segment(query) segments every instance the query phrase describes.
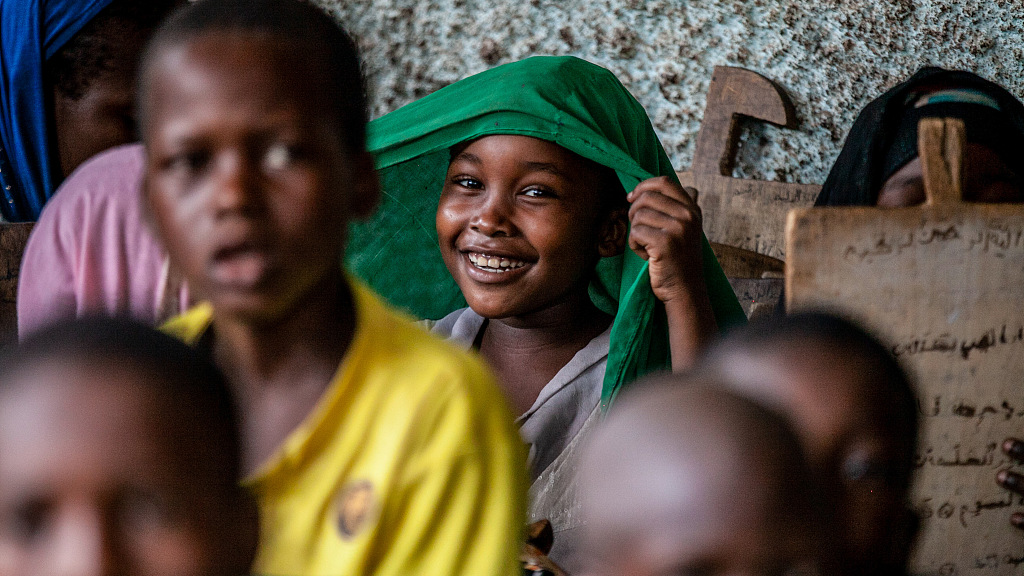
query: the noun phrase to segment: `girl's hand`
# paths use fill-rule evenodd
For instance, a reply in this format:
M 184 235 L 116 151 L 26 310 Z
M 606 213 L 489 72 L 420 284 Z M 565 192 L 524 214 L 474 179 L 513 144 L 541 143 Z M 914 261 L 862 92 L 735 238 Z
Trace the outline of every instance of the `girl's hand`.
M 702 251 L 702 217 L 700 209 L 695 200 L 697 191 L 689 188 L 689 192 L 665 176 L 642 181 L 627 197 L 631 205 L 628 213 L 631 226 L 628 242 L 631 249 L 642 258 L 649 262 L 649 272 L 654 293 L 663 302 L 692 299 L 694 290 L 704 290 Z
M 997 483 L 1004 488 L 1018 495 L 1024 496 L 1024 476 L 1007 470 L 1001 470 L 997 475 Z M 1019 463 L 1024 463 L 1024 442 L 1015 438 L 1007 438 L 1004 442 L 1002 446 L 1003 451 L 1014 460 Z M 1011 514 L 1010 520 L 1011 524 L 1020 529 L 1024 529 L 1024 513 L 1018 512 Z
M 629 214 L 631 229 L 628 241 L 631 249 L 648 262 L 652 288 L 656 297 L 664 303 L 668 322 L 673 371 L 680 372 L 693 367 L 703 347 L 715 337 L 718 331 L 703 275 L 702 234 L 702 215 L 695 199 L 697 191 L 692 189 L 690 194 L 679 185 L 667 177 L 657 177 L 642 182 L 626 197 L 631 203 Z

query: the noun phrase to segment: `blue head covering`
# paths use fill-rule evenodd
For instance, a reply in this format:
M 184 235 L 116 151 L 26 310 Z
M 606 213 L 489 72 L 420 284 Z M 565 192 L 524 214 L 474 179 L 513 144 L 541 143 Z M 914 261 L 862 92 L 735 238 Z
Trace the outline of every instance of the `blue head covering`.
M 58 173 L 59 163 L 52 153 L 55 148 L 49 140 L 52 119 L 48 118 L 42 65 L 113 0 L 0 0 L 0 193 L 0 211 L 5 219 L 12 221 L 35 220 L 59 181 Z

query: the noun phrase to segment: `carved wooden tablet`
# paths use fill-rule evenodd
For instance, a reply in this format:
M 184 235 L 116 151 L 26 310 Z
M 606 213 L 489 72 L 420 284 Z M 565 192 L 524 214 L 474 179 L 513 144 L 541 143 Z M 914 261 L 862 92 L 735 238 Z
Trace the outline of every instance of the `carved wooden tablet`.
M 922 530 L 913 563 L 914 573 L 943 574 L 1017 574 L 1024 570 L 1024 532 L 1009 526 L 1009 515 L 1024 505 L 994 482 L 997 471 L 1012 464 L 999 450 L 1003 438 L 1024 434 L 1024 206 L 961 203 L 960 176 L 964 128 L 960 120 L 925 119 L 919 127 L 919 141 L 928 200 L 923 206 L 907 208 L 820 208 L 793 210 L 788 217 L 786 294 L 789 310 L 821 308 L 843 312 L 872 328 L 916 375 L 923 427 L 916 465 L 914 504 L 922 518 Z
M 713 73 L 702 123 L 697 138 L 691 171 L 678 174 L 684 186 L 692 186 L 699 190 L 698 201 L 704 216 L 704 231 L 710 242 L 746 249 L 778 259 L 785 259 L 784 232 L 786 214 L 791 208 L 811 206 L 819 193 L 821 186 L 801 184 L 738 179 L 731 177 L 742 116 L 788 127 L 796 125 L 793 107 L 783 91 L 767 79 L 749 70 L 729 67 L 716 67 Z

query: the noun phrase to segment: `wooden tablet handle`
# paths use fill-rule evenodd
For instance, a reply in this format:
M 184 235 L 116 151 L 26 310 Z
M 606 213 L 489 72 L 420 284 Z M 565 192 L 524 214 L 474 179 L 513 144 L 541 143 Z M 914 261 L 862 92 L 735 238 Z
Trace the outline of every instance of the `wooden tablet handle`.
M 714 70 L 708 93 L 703 120 L 697 137 L 691 171 L 695 174 L 716 174 L 724 176 L 732 175 L 740 126 L 738 117 L 745 116 L 786 127 L 794 127 L 796 123 L 793 105 L 783 90 L 766 78 L 752 71 L 740 68 L 717 66 Z
M 965 127 L 962 119 L 950 118 L 925 118 L 920 121 L 918 127 L 918 149 L 922 167 L 927 205 L 951 204 L 962 202 L 962 168 L 965 143 Z

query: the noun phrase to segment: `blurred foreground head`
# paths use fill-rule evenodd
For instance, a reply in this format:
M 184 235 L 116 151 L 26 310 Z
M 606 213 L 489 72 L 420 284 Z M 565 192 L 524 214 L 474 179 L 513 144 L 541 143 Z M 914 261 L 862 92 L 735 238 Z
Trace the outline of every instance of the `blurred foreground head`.
M 855 575 L 903 574 L 916 531 L 916 520 L 909 507 L 908 498 L 917 438 L 917 401 L 908 377 L 890 352 L 869 333 L 847 320 L 821 313 L 798 313 L 736 330 L 709 352 L 706 368 L 715 374 L 715 382 L 778 411 L 793 422 L 809 462 L 828 499 L 828 507 L 839 523 L 839 541 L 842 565 Z
M 582 509 L 585 523 L 584 552 L 592 575 L 736 574 L 742 575 L 832 574 L 827 538 L 830 531 L 823 528 L 816 494 L 797 440 L 783 419 L 751 402 L 699 380 L 662 375 L 624 395 L 585 449 L 581 471 Z
M 0 362 L 0 576 L 54 575 L 225 576 L 246 574 L 254 554 L 258 530 L 255 503 L 239 485 L 239 442 L 231 396 L 223 378 L 206 357 L 168 336 L 129 321 L 98 319 L 64 323 L 31 335 Z

